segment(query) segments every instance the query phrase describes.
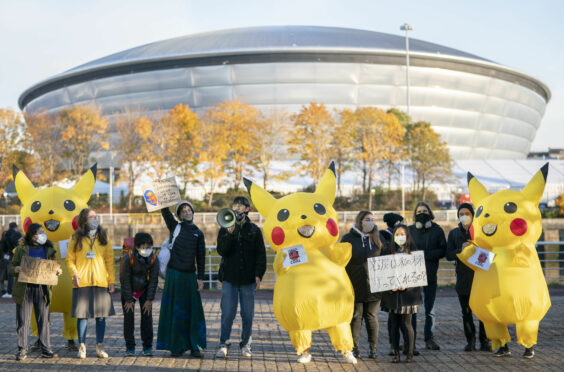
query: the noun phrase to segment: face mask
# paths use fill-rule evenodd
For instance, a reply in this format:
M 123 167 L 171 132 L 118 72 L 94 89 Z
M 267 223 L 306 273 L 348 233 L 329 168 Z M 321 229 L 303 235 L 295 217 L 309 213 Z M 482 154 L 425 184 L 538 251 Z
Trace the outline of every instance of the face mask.
M 39 234 L 36 239 L 36 242 L 40 245 L 42 245 L 46 243 L 47 239 L 47 235 L 43 233 L 44 234 Z
M 145 258 L 150 256 L 152 252 L 152 248 L 148 248 L 146 249 L 138 249 L 138 253 L 143 257 L 145 257 Z
M 395 242 L 398 246 L 403 246 L 406 242 L 406 236 L 404 235 L 397 235 L 393 237 Z
M 421 213 L 416 215 L 415 219 L 416 221 L 415 225 L 417 229 L 421 229 L 424 227 L 427 229 L 431 227 L 432 225 L 431 219 L 429 215 L 426 213 Z
M 472 222 L 472 218 L 470 216 L 464 215 L 462 216 L 460 216 L 460 222 L 465 226 L 469 226 Z
M 97 229 L 99 225 L 99 221 L 97 219 L 95 220 L 88 220 L 87 225 L 88 229 L 91 230 L 95 230 Z
M 364 233 L 369 233 L 374 230 L 375 225 L 373 221 L 362 221 L 362 229 Z

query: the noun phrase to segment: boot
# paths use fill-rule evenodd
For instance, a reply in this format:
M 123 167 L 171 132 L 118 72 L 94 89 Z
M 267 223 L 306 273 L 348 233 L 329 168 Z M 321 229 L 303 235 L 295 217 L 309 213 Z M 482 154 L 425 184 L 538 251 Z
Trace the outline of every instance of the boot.
M 97 343 L 96 346 L 96 354 L 98 358 L 104 358 L 102 359 L 108 358 L 108 354 L 104 351 L 104 344 L 102 343 Z

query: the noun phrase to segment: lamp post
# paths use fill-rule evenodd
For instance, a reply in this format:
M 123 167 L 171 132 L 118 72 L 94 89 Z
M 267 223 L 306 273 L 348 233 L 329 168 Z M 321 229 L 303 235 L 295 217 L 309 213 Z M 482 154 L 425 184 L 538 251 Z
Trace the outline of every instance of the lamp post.
M 413 29 L 413 27 L 406 23 L 400 26 L 400 30 L 405 31 L 406 56 L 406 105 L 407 109 L 406 112 L 409 117 L 410 114 L 410 99 L 409 86 L 410 88 L 409 79 L 409 44 L 408 31 L 414 30 Z

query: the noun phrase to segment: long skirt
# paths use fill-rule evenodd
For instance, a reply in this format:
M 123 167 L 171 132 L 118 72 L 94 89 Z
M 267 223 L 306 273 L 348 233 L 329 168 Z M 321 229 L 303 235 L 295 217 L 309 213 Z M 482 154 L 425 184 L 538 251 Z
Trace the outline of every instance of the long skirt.
M 197 290 L 197 277 L 195 273 L 188 273 L 168 268 L 166 274 L 165 283 L 161 304 L 156 349 L 161 350 L 168 350 L 174 353 L 180 353 L 190 350 L 198 350 L 206 348 L 206 328 L 203 308 L 200 294 Z
M 72 293 L 72 311 L 71 313 L 73 318 L 94 318 L 105 317 L 115 315 L 115 311 L 111 297 L 107 287 L 101 287 L 89 286 L 87 287 L 73 288 Z

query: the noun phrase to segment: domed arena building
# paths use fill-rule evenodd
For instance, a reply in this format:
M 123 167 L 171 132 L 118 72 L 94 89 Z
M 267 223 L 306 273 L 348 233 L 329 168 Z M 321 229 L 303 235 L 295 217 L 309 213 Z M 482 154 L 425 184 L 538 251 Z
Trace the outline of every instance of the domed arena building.
M 226 30 L 190 35 L 143 45 L 92 61 L 40 82 L 28 89 L 20 96 L 19 107 L 28 113 L 47 108 L 51 113 L 75 105 L 97 105 L 111 121 L 127 108 L 133 111 L 141 109 L 146 113 L 164 112 L 181 103 L 186 104 L 199 113 L 222 101 L 237 99 L 266 111 L 294 112 L 311 102 L 323 103 L 330 108 L 355 108 L 363 106 L 376 106 L 383 109 L 396 108 L 406 111 L 406 60 L 405 37 L 356 29 L 304 26 L 274 26 Z M 523 73 L 465 52 L 416 39 L 409 39 L 410 113 L 413 119 L 429 121 L 447 143 L 455 160 L 525 159 L 540 123 L 551 94 L 549 89 L 540 81 Z

